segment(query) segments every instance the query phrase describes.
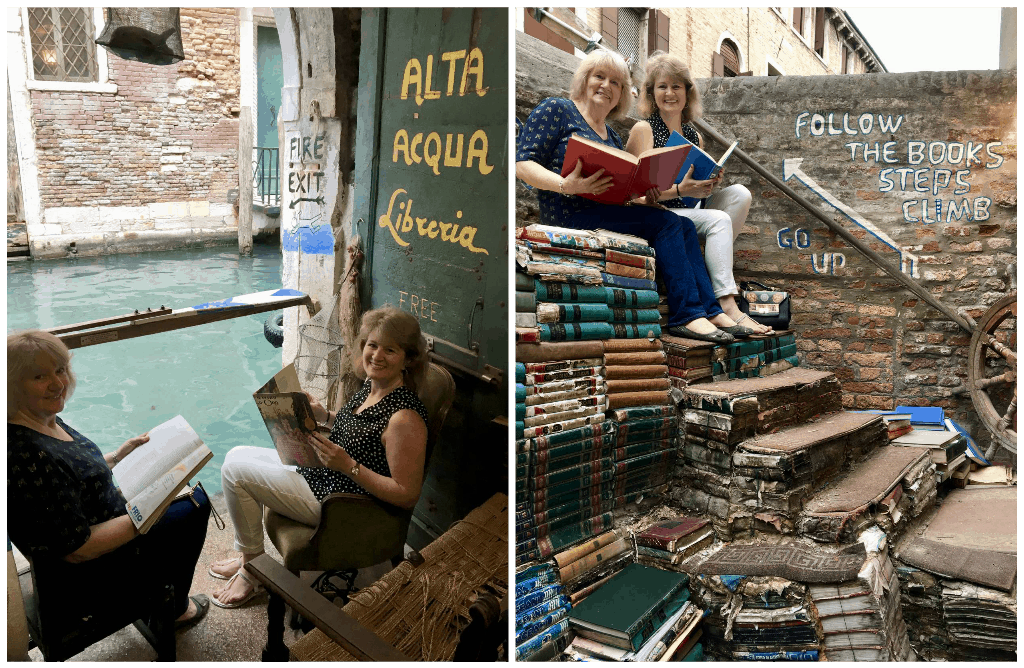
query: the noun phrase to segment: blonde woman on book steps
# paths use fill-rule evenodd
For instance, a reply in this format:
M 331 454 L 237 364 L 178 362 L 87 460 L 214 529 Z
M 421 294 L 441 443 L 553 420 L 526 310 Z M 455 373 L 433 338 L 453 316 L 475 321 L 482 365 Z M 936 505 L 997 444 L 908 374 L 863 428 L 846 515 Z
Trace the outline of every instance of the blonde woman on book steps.
M 750 191 L 740 183 L 712 192 L 723 177 L 707 180 L 693 180 L 691 167 L 683 180 L 674 187 L 660 194 L 659 202 L 677 214 L 692 220 L 698 233 L 705 243 L 704 257 L 715 295 L 724 312 L 737 323 L 753 330 L 757 334 L 772 334 L 772 328 L 758 323 L 740 310 L 735 298 L 739 291 L 733 276 L 733 243 L 740 232 L 749 212 L 751 201 Z M 664 147 L 673 130 L 703 150 L 702 137 L 689 121 L 700 117 L 702 109 L 699 92 L 685 64 L 676 56 L 658 51 L 648 61 L 646 76 L 637 109 L 646 120 L 634 124 L 625 148 L 636 156 L 649 149 Z

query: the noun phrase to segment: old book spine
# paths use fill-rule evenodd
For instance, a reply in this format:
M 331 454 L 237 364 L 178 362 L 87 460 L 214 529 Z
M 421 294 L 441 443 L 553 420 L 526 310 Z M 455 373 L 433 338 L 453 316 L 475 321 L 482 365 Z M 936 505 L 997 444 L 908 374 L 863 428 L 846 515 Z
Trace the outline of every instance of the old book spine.
M 610 306 L 625 308 L 654 308 L 658 307 L 659 300 L 658 293 L 653 290 L 640 290 L 606 286 L 606 303 Z
M 612 513 L 605 513 L 587 520 L 576 525 L 571 525 L 558 530 L 545 537 L 538 539 L 537 544 L 542 558 L 546 558 L 565 547 L 605 531 L 612 526 Z
M 608 531 L 587 542 L 555 555 L 555 561 L 560 569 L 590 553 L 598 550 L 614 542 L 620 538 L 617 532 L 613 531 Z
M 577 577 L 628 550 L 629 546 L 625 538 L 620 538 L 613 543 L 593 552 L 589 553 L 559 569 L 559 575 L 562 582 L 569 582 Z

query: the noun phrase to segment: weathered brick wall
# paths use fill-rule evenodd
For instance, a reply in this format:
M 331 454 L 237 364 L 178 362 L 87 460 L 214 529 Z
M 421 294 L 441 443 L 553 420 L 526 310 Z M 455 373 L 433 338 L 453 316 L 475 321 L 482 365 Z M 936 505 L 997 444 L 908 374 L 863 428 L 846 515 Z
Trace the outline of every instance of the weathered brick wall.
M 175 66 L 152 66 L 122 59 L 113 55 L 108 58 L 110 82 L 118 85 L 118 94 L 33 91 L 32 110 L 39 161 L 39 184 L 43 207 L 138 206 L 163 202 L 198 201 L 227 203 L 227 190 L 237 182 L 237 116 L 239 109 L 239 50 L 237 9 L 182 9 L 181 22 L 186 59 Z
M 752 77 L 700 80 L 708 122 L 781 179 L 785 159 L 803 159 L 788 185 L 818 205 L 824 192 L 919 259 L 917 280 L 946 305 L 977 317 L 1015 286 L 1016 240 L 1016 72 L 993 71 L 804 77 Z M 736 245 L 736 278 L 760 280 L 791 292 L 801 361 L 805 366 L 834 371 L 844 384 L 844 405 L 850 408 L 892 408 L 899 405 L 943 405 L 948 415 L 987 440 L 965 392 L 969 335 L 879 270 L 816 219 L 734 158 L 727 169 L 727 182 L 745 184 L 753 194 L 752 210 Z M 564 57 L 537 40 L 517 33 L 516 116 L 522 120 L 542 97 L 564 94 L 577 59 Z M 895 252 L 860 225 L 826 205 L 826 212 L 891 262 L 900 264 Z M 516 225 L 537 221 L 536 198 L 517 182 Z M 954 149 L 954 163 L 931 164 L 927 153 L 931 144 L 937 160 L 942 147 Z M 942 203 L 941 221 L 923 222 L 922 204 L 927 201 L 929 221 L 935 218 L 935 199 Z M 633 119 L 614 126 L 625 140 Z M 847 146 L 854 141 L 869 145 L 867 162 L 862 149 Z M 965 167 L 963 154 L 970 152 L 977 159 Z M 810 126 L 821 113 L 825 125 Z M 723 148 L 712 143 L 708 148 L 714 155 Z M 816 191 L 801 182 L 814 180 Z
M 662 11 L 669 17 L 669 51 L 686 60 L 694 77 L 703 78 L 712 77 L 712 53 L 717 52 L 720 39 L 727 31 L 740 50 L 744 71 L 752 71 L 756 75 L 766 75 L 769 60 L 787 76 L 804 75 L 834 74 L 842 71 L 842 52 L 840 38 L 831 22 L 826 22 L 826 45 L 824 61 L 813 50 L 813 21 L 809 21 L 808 37 L 802 38 L 793 30 L 791 8 L 782 8 L 781 15 L 766 7 L 728 8 L 662 7 Z M 601 9 L 588 7 L 584 12 L 586 23 L 598 32 L 601 27 Z M 865 67 L 858 57 L 854 57 L 854 73 L 865 72 Z

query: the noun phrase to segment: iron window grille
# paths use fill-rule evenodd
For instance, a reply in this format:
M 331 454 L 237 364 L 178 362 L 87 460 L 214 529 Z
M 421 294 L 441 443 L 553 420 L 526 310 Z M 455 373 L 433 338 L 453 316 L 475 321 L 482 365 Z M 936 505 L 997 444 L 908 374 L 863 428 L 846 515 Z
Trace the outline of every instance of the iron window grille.
M 619 52 L 632 69 L 642 65 L 640 59 L 642 35 L 642 11 L 634 8 L 618 8 L 618 15 L 617 36 L 618 42 L 617 47 Z
M 57 81 L 93 82 L 99 80 L 94 39 L 95 33 L 90 8 L 61 7 L 28 8 L 28 24 L 32 54 L 33 73 L 36 80 Z

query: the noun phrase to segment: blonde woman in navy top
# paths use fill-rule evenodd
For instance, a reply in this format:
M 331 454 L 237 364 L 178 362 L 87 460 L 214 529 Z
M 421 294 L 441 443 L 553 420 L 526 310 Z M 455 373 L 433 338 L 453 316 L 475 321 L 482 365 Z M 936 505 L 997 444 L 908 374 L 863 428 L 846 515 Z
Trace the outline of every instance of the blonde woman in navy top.
M 599 194 L 611 187 L 611 178 L 600 171 L 587 177 L 582 176 L 580 162 L 565 178 L 561 175 L 568 139 L 575 134 L 622 150 L 623 145 L 619 137 L 605 121 L 625 117 L 631 106 L 631 78 L 626 64 L 618 54 L 603 50 L 596 50 L 581 61 L 570 86 L 570 99 L 550 98 L 543 100 L 522 125 L 517 138 L 516 177 L 538 191 L 541 223 L 576 229 L 602 229 L 638 236 L 646 240 L 656 251 L 658 273 L 666 284 L 669 309 L 668 332 L 673 335 L 719 343 L 732 342 L 735 336 L 747 336 L 753 331 L 738 325 L 725 314 L 716 299 L 701 251 L 693 222 L 656 205 L 615 206 L 577 196 L 583 193 Z M 661 194 L 652 189 L 645 198 L 652 204 Z
M 212 602 L 220 607 L 239 607 L 260 591 L 243 569 L 244 564 L 263 553 L 264 535 L 262 520 L 264 506 L 302 523 L 314 526 L 319 522 L 321 501 L 329 494 L 341 492 L 371 495 L 391 505 L 411 509 L 419 499 L 425 466 L 427 434 L 427 411 L 416 393 L 427 369 L 426 345 L 415 316 L 392 307 L 383 307 L 363 314 L 358 344 L 357 368 L 365 378 L 363 386 L 337 413 L 330 412 L 310 395 L 315 418 L 332 429 L 328 438 L 316 432 L 309 436 L 323 467 L 285 467 L 273 448 L 237 446 L 228 453 L 221 473 L 225 498 L 235 529 L 235 547 L 241 555 L 212 564 L 209 574 L 229 581 L 214 593 Z

